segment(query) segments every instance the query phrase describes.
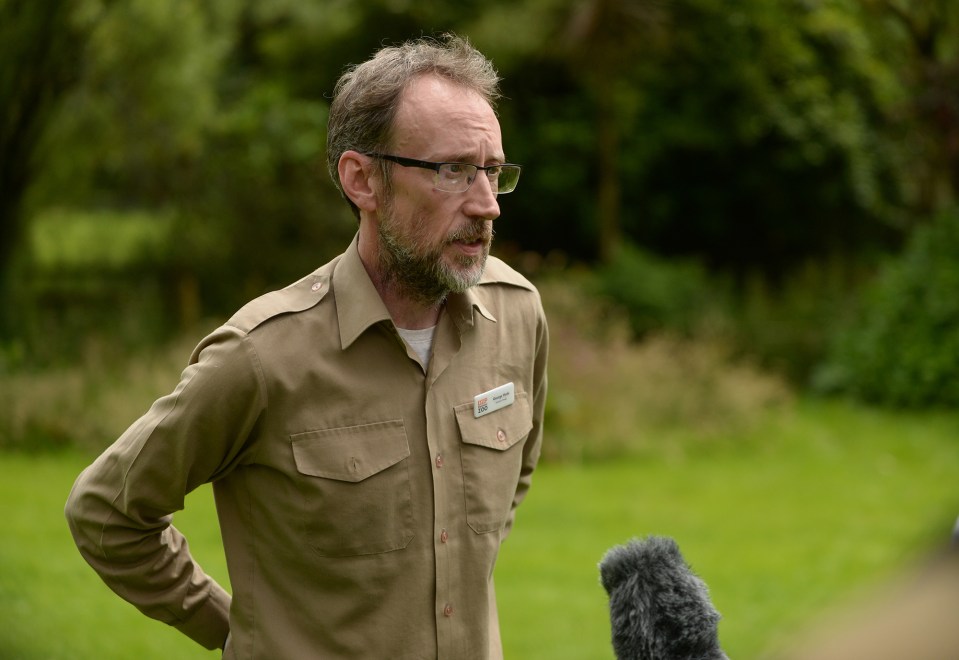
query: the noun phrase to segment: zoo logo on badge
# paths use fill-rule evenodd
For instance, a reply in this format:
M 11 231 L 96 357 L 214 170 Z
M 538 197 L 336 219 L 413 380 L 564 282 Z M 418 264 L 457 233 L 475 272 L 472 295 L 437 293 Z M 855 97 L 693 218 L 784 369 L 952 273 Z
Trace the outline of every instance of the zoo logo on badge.
M 515 388 L 513 383 L 509 382 L 486 392 L 479 394 L 474 397 L 474 419 L 513 404 L 515 397 Z

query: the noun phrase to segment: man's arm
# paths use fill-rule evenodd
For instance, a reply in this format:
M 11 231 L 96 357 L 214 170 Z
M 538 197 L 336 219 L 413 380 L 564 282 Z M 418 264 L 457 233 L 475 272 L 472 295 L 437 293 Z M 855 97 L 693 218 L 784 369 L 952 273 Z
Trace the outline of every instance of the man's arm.
M 68 523 L 81 554 L 112 590 L 149 616 L 173 626 L 208 649 L 223 647 L 229 630 L 230 596 L 191 558 L 185 539 L 171 524 L 173 512 L 183 509 L 185 495 L 201 484 L 220 477 L 242 460 L 245 442 L 265 401 L 263 382 L 250 345 L 234 330 L 221 329 L 198 346 L 174 393 L 160 399 L 87 469 L 78 477 L 65 507 Z
M 533 357 L 533 426 L 523 448 L 523 462 L 509 517 L 507 521 L 504 537 L 510 533 L 515 517 L 516 509 L 525 497 L 531 485 L 532 474 L 536 467 L 541 451 L 544 417 L 547 393 L 547 370 L 549 339 L 545 314 L 540 304 L 537 304 L 535 320 L 536 326 L 536 349 Z

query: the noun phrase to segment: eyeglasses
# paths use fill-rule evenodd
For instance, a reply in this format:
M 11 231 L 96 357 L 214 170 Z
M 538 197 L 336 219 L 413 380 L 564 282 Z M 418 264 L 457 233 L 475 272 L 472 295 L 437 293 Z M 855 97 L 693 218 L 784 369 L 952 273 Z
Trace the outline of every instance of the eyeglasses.
M 440 191 L 458 193 L 467 191 L 473 183 L 479 170 L 483 170 L 489 180 L 494 194 L 505 194 L 515 190 L 521 173 L 521 165 L 507 163 L 488 166 L 481 166 L 465 163 L 433 162 L 377 153 L 366 153 L 367 156 L 384 159 L 398 164 L 405 167 L 416 167 L 435 171 L 434 187 Z

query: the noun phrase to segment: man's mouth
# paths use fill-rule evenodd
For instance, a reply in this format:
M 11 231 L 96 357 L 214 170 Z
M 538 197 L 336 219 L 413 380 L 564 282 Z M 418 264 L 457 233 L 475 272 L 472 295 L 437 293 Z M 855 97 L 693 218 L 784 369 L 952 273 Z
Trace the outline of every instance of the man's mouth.
M 477 226 L 473 231 L 466 231 L 456 232 L 450 236 L 449 243 L 457 243 L 467 245 L 481 244 L 485 245 L 490 243 L 492 239 L 492 231 L 488 232 Z
M 454 241 L 453 244 L 462 250 L 469 253 L 479 253 L 486 249 L 487 243 L 484 239 L 480 238 L 481 239 L 463 239 Z
M 484 237 L 476 237 L 474 238 L 463 238 L 454 240 L 453 242 L 465 245 L 484 245 L 487 243 L 487 239 Z

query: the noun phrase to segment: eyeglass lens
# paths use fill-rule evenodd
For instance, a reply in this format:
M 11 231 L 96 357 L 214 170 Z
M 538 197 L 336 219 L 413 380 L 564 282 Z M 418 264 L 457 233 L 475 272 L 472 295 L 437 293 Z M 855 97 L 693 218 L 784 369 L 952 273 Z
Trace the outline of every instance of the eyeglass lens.
M 479 168 L 470 164 L 447 163 L 438 167 L 435 186 L 441 190 L 452 192 L 462 192 L 468 189 L 476 177 Z M 513 191 L 518 183 L 520 168 L 516 166 L 496 166 L 485 169 L 485 173 L 491 184 L 493 192 L 503 194 Z

